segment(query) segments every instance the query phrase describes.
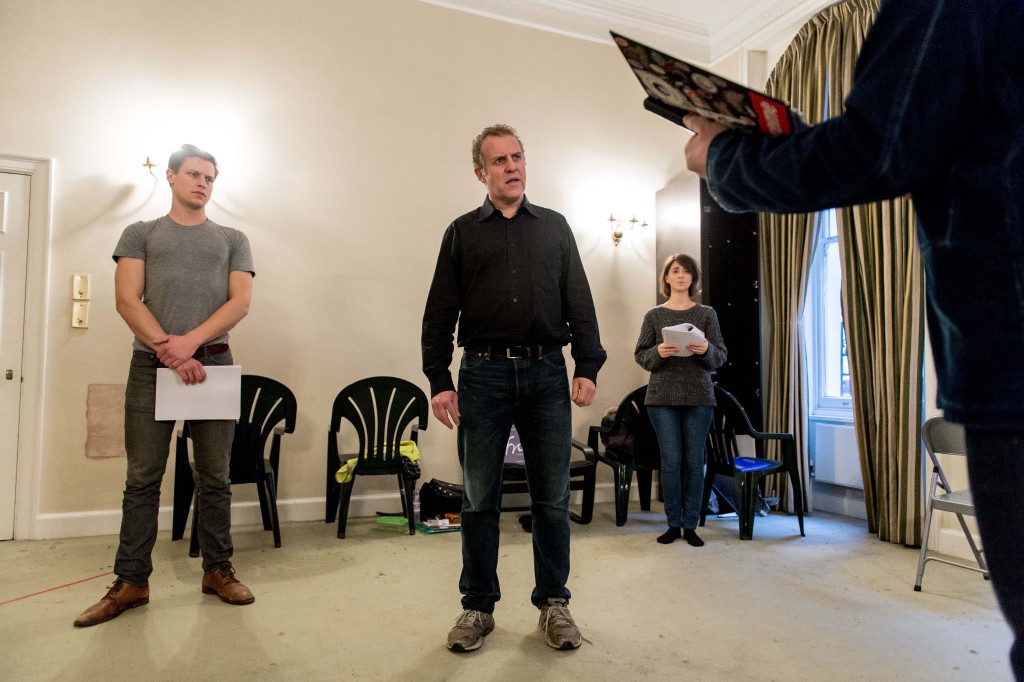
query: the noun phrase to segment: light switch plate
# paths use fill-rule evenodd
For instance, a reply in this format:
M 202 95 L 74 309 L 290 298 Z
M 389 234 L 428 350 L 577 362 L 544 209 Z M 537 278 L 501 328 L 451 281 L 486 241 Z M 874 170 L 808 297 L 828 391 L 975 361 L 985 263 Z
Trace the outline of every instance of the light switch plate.
M 88 274 L 81 274 L 77 273 L 72 275 L 72 300 L 77 301 L 87 301 L 91 299 L 90 286 L 92 277 Z
M 88 328 L 89 324 L 89 314 L 90 302 L 74 302 L 72 306 L 72 311 L 71 328 Z

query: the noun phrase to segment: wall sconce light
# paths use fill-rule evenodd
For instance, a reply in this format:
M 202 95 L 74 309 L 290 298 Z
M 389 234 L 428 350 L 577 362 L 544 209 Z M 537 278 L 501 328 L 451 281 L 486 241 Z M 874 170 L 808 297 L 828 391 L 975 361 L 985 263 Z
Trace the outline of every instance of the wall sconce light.
M 141 165 L 144 167 L 146 167 L 152 177 L 157 178 L 152 169 L 158 165 L 151 162 L 151 159 L 148 155 L 146 158 L 146 162 Z
M 627 222 L 629 227 L 624 229 L 621 221 L 610 214 L 608 220 L 610 227 L 612 240 L 615 246 L 618 246 L 623 237 L 626 230 L 633 232 L 640 232 L 646 229 L 649 223 L 637 219 L 635 215 Z

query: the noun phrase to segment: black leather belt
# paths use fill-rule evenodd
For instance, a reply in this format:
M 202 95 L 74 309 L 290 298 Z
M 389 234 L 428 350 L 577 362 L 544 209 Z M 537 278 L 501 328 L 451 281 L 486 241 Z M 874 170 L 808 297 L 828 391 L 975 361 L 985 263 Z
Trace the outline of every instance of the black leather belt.
M 521 346 L 511 346 L 505 347 L 499 346 L 477 347 L 468 347 L 464 348 L 464 352 L 488 358 L 501 358 L 514 359 L 537 358 L 541 357 L 545 354 L 549 354 L 560 350 L 561 347 L 557 345 L 525 345 Z
M 226 352 L 229 350 L 229 343 L 219 343 L 217 344 L 210 344 L 199 348 L 192 357 L 197 359 L 210 356 Z

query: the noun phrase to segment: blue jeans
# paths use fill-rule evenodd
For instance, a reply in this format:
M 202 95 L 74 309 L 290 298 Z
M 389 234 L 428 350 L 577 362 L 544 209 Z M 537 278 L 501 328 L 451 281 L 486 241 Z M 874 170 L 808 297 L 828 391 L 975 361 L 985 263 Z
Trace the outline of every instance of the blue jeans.
M 990 430 L 967 427 L 966 432 L 969 477 L 985 559 L 990 574 L 992 586 L 1003 613 L 1015 636 L 1010 655 L 1011 666 L 1017 680 L 1024 680 L 1024 568 L 1024 515 L 1020 510 L 1021 487 L 1024 482 L 1024 430 Z
M 463 354 L 458 377 L 459 412 L 458 451 L 465 481 L 461 521 L 463 568 L 459 584 L 464 609 L 491 613 L 501 594 L 497 574 L 499 535 L 500 495 L 504 458 L 512 424 L 516 426 L 522 444 L 531 501 L 535 586 L 530 599 L 537 607 L 551 598 L 570 599 L 566 584 L 569 573 L 569 465 L 571 453 L 571 422 L 569 389 L 564 356 L 558 351 L 532 359 L 487 358 L 469 353 Z
M 705 444 L 714 413 L 714 408 L 710 406 L 676 406 L 648 405 L 647 411 L 658 440 L 661 456 L 660 478 L 665 511 L 669 527 L 689 529 L 695 529 L 699 521 L 704 479 Z
M 125 441 L 127 468 L 120 539 L 114 566 L 115 575 L 131 585 L 145 586 L 153 570 L 151 553 L 157 537 L 160 494 L 175 422 L 154 420 L 156 371 L 163 366 L 153 354 L 135 350 L 131 363 L 125 399 Z M 235 422 L 228 420 L 194 420 L 189 422 L 196 468 L 196 488 L 202 510 L 197 528 L 204 570 L 230 560 L 233 550 L 230 532 L 230 491 L 229 462 Z M 231 365 L 232 357 L 230 351 L 201 359 L 204 365 Z

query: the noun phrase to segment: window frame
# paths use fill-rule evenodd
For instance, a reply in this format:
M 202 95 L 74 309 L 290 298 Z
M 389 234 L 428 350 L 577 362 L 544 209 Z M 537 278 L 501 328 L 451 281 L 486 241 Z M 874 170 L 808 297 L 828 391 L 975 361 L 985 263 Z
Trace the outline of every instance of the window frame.
M 852 396 L 837 396 L 827 394 L 827 363 L 822 360 L 828 351 L 826 333 L 825 296 L 828 290 L 827 253 L 830 247 L 838 248 L 838 235 L 834 209 L 817 213 L 818 233 L 809 275 L 808 303 L 804 316 L 808 362 L 808 412 L 810 417 L 832 421 L 853 421 L 853 405 Z M 849 357 L 843 352 L 840 361 L 840 384 L 844 376 L 849 383 Z M 839 344 L 843 350 L 847 347 L 844 323 L 840 301 L 836 301 L 839 306 L 840 326 Z

